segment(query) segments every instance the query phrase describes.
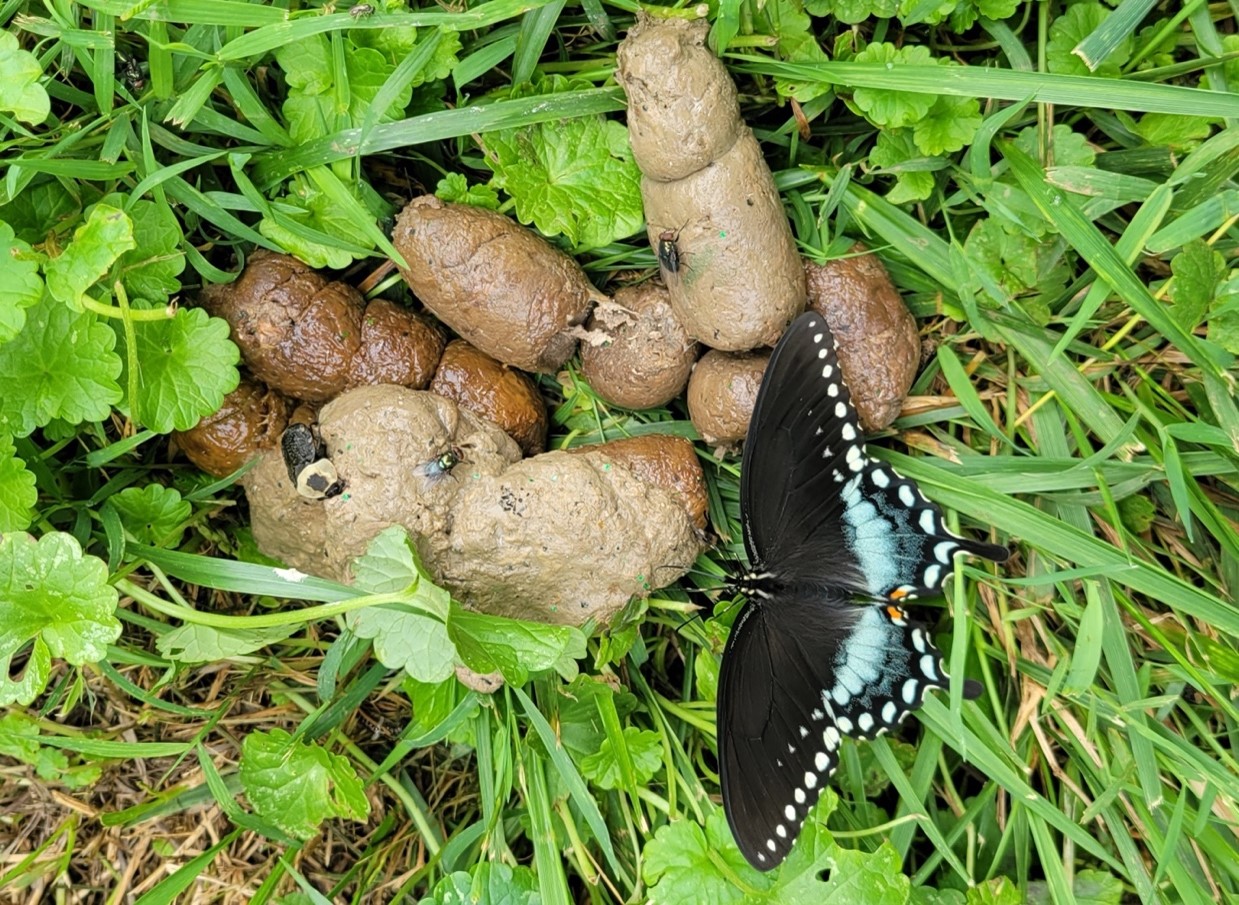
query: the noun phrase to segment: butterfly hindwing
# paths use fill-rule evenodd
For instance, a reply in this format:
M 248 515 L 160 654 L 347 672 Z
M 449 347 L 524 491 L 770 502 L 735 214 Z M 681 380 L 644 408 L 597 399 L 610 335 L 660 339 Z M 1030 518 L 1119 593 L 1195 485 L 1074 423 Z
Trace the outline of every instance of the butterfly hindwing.
M 817 581 L 879 599 L 911 597 L 937 592 L 952 571 L 954 554 L 964 552 L 1000 561 L 1006 559 L 1006 548 L 960 538 L 945 527 L 940 509 L 925 498 L 915 483 L 866 453 L 857 415 L 840 368 L 833 337 L 822 316 L 810 312 L 796 319 L 777 346 L 767 367 L 749 428 L 741 477 L 742 518 L 747 552 L 756 571 L 771 570 L 807 581 Z
M 740 850 L 755 868 L 767 871 L 783 860 L 835 767 L 842 735 L 871 739 L 893 727 L 922 702 L 926 690 L 946 685 L 941 656 L 921 627 L 909 624 L 898 606 L 856 606 L 836 595 L 808 588 L 786 592 L 773 604 L 747 604 L 736 620 L 724 655 L 717 700 L 718 741 L 721 783 L 726 814 Z

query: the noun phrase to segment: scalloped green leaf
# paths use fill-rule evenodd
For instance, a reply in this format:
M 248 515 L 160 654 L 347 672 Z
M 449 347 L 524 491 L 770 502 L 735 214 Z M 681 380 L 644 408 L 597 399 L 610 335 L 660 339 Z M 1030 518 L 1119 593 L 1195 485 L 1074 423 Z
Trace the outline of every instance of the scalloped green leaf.
M 32 510 L 38 498 L 35 477 L 25 466 L 25 462 L 17 456 L 15 447 L 10 437 L 0 434 L 0 532 L 24 530 L 30 523 Z
M 299 839 L 310 839 L 324 820 L 337 817 L 362 821 L 369 815 L 369 805 L 362 784 L 348 759 L 330 752 L 321 746 L 296 739 L 283 729 L 274 729 L 268 732 L 254 731 L 243 740 L 239 774 L 246 796 L 257 813 L 288 834 Z
M 91 312 L 77 311 L 45 294 L 40 303 L 27 310 L 27 324 L 16 338 L 0 346 L 0 431 L 17 436 L 25 436 L 57 419 L 73 424 L 104 419 L 122 396 L 117 379 L 121 371 L 121 361 L 115 353 L 116 335 Z
M 50 114 L 50 100 L 47 92 L 39 82 L 43 74 L 37 58 L 31 53 L 21 48 L 15 35 L 7 31 L 0 31 L 0 110 L 11 112 L 17 119 L 32 125 L 41 124 Z
M 180 493 L 175 489 L 152 483 L 143 487 L 128 487 L 111 496 L 104 505 L 115 510 L 126 530 L 141 543 L 172 548 L 179 545 L 184 529 L 184 523 L 192 513 L 192 504 L 183 500 Z
M 225 320 L 211 317 L 201 308 L 180 308 L 171 319 L 134 323 L 139 369 L 137 406 L 126 400 L 132 415 L 143 425 L 159 433 L 190 429 L 203 417 L 218 410 L 226 395 L 238 387 L 240 353 L 229 337 L 229 326 Z M 118 322 L 116 335 L 123 354 L 124 334 Z M 121 386 L 128 387 L 127 377 L 122 377 Z M 129 358 L 122 355 L 127 367 Z
M 73 536 L 55 531 L 37 540 L 23 532 L 0 534 L 0 668 L 0 675 L 7 676 L 10 659 L 33 641 L 37 661 L 54 655 L 76 666 L 101 660 L 121 633 L 121 624 L 114 615 L 119 597 L 115 589 L 107 583 L 107 568 L 99 558 L 85 555 Z M 32 689 L 28 684 L 20 693 L 27 696 Z M 0 699 L 10 692 L 0 687 Z
M 26 310 L 39 302 L 43 295 L 44 283 L 38 272 L 40 254 L 34 252 L 29 244 L 17 238 L 12 227 L 8 223 L 0 222 L 0 343 L 8 342 L 20 333 L 26 322 Z
M 106 204 L 98 204 L 91 211 L 85 222 L 75 230 L 71 241 L 61 254 L 49 261 L 45 268 L 47 289 L 54 298 L 78 309 L 87 291 L 106 274 L 122 255 L 136 246 L 132 222 L 124 211 Z

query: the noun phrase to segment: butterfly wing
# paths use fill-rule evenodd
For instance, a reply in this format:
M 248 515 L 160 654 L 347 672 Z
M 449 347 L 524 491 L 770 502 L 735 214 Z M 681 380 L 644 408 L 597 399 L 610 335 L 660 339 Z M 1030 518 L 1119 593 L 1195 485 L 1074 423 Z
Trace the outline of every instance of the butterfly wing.
M 786 857 L 807 814 L 836 767 L 842 734 L 871 739 L 902 721 L 906 714 L 920 705 L 927 689 L 946 686 L 941 656 L 922 627 L 909 624 L 898 606 L 857 606 L 820 589 L 792 590 L 760 604 L 747 603 L 733 625 L 723 659 L 717 702 L 718 749 L 723 800 L 727 818 L 741 852 L 757 870 L 771 870 Z
M 1006 548 L 959 537 L 945 527 L 940 510 L 923 496 L 916 484 L 866 454 L 857 416 L 841 372 L 832 335 L 822 316 L 809 311 L 794 322 L 777 345 L 765 373 L 748 431 L 741 477 L 741 509 L 746 549 L 755 571 L 828 584 L 871 597 L 896 599 L 935 593 L 950 575 L 954 554 L 964 552 L 1003 562 L 1007 556 Z

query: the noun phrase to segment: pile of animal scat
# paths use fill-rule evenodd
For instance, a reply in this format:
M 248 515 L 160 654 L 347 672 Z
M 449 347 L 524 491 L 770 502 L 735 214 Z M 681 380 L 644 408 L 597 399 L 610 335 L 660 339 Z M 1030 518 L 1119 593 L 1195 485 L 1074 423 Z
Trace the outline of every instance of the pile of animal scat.
M 395 524 L 407 529 L 427 570 L 463 604 L 490 613 L 545 622 L 605 625 L 633 599 L 672 583 L 692 565 L 707 539 L 705 478 L 690 441 L 660 434 L 548 453 L 547 403 L 531 373 L 557 374 L 579 352 L 580 372 L 600 399 L 619 408 L 685 407 L 702 441 L 729 448 L 743 438 L 771 345 L 806 304 L 824 314 L 838 338 L 840 359 L 865 428 L 876 431 L 896 418 L 921 356 L 916 326 L 877 259 L 857 245 L 849 256 L 821 264 L 802 262 L 758 143 L 740 117 L 734 83 L 705 45 L 705 23 L 642 16 L 619 49 L 617 79 L 627 92 L 630 141 L 640 170 L 650 243 L 661 272 L 600 290 L 570 256 L 500 213 L 425 196 L 411 200 L 397 220 L 392 241 L 408 265 L 401 272 L 421 310 L 362 294 L 288 256 L 256 252 L 236 283 L 206 287 L 201 304 L 229 322 L 250 375 L 215 414 L 177 437 L 181 449 L 204 470 L 222 477 L 258 455 L 244 479 L 255 539 L 261 551 L 307 573 L 349 581 L 351 563 L 377 534 Z

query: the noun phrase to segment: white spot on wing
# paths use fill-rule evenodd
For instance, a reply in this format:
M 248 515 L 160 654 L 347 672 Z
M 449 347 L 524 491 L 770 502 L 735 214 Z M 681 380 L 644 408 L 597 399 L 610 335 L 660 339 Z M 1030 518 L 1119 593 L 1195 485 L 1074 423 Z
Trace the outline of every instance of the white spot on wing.
M 898 492 L 900 501 L 905 508 L 913 508 L 916 502 L 914 494 L 910 485 L 905 484 L 900 486 Z
M 790 804 L 785 807 L 784 813 L 786 817 L 789 821 L 795 819 L 796 812 L 794 807 Z
M 804 784 L 807 789 L 812 789 L 816 787 L 817 779 L 816 775 L 812 772 L 806 772 L 803 778 Z
M 829 765 L 829 755 L 824 751 L 820 751 L 815 756 L 815 767 L 820 772 L 825 771 Z
M 922 656 L 920 662 L 920 667 L 925 676 L 932 680 L 936 680 L 938 677 L 935 662 L 935 658 L 933 654 L 927 653 Z
M 902 696 L 905 703 L 910 706 L 917 702 L 917 690 L 919 683 L 916 678 L 910 678 L 905 681 L 902 690 Z
M 889 724 L 894 723 L 898 710 L 897 706 L 894 701 L 887 701 L 883 706 L 881 716 L 884 723 Z
M 857 719 L 857 724 L 862 733 L 867 733 L 873 728 L 874 722 L 873 716 L 868 712 L 862 712 Z
M 845 402 L 840 401 L 835 404 L 835 413 L 836 417 L 842 419 L 846 417 L 848 413 L 848 408 Z
M 871 473 L 871 478 L 875 486 L 881 489 L 889 487 L 890 479 L 889 473 L 885 469 L 877 468 Z
M 926 509 L 922 511 L 919 521 L 920 526 L 922 531 L 926 534 L 932 535 L 936 534 L 936 522 L 933 510 Z

